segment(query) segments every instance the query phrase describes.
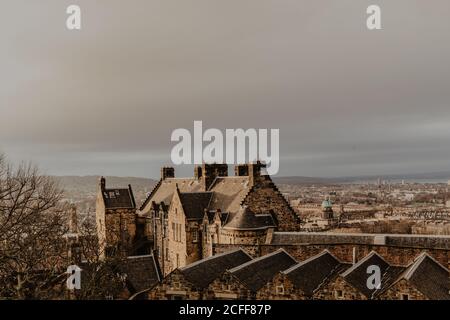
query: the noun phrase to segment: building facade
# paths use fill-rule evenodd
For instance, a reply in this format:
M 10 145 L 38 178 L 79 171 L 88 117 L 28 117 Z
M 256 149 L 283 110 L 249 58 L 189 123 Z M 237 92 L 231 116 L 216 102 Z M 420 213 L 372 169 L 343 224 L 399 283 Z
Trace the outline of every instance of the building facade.
M 165 167 L 161 169 L 161 179 L 140 208 L 138 218 L 146 224 L 146 232 L 145 237 L 153 239 L 153 245 L 165 275 L 174 270 L 211 255 L 215 244 L 229 244 L 237 246 L 241 244 L 259 245 L 265 243 L 269 233 L 275 231 L 298 231 L 300 227 L 300 219 L 280 192 L 265 171 L 261 162 L 235 166 L 235 176 L 228 176 L 228 166 L 224 164 L 205 164 L 195 167 L 193 178 L 175 178 L 174 168 Z

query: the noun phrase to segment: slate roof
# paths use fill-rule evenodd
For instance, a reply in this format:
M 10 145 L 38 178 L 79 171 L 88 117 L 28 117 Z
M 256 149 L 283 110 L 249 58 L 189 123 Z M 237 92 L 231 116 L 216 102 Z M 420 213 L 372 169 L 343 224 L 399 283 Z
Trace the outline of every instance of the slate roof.
M 348 267 L 348 264 L 343 264 L 327 250 L 324 250 L 323 252 L 295 265 L 281 273 L 286 275 L 295 287 L 303 291 L 305 295 L 313 295 L 314 291 L 317 289 L 331 277 L 336 275 L 344 269 Z
M 142 256 L 132 256 L 128 257 L 125 265 L 120 269 L 126 274 L 126 278 L 127 284 L 131 292 L 138 292 L 147 289 L 151 288 L 162 280 L 161 271 L 158 264 L 157 259 L 152 255 L 144 255 Z
M 234 176 L 230 177 L 217 177 L 207 191 L 214 192 L 208 209 L 214 211 L 219 209 L 223 212 L 236 212 L 239 210 L 240 204 L 247 194 L 250 189 L 248 176 Z M 193 192 L 198 193 L 202 192 L 203 185 L 200 179 L 192 178 L 167 178 L 160 181 L 141 206 L 141 211 L 145 214 L 150 203 L 154 202 L 159 203 L 163 202 L 167 205 L 169 205 L 177 186 L 181 193 Z
M 187 219 L 203 219 L 205 213 L 205 209 L 207 209 L 211 200 L 212 194 L 211 192 L 190 192 L 186 193 L 179 193 L 181 203 L 185 214 Z
M 110 209 L 118 208 L 135 209 L 136 205 L 131 186 L 127 188 L 106 188 L 102 190 L 102 194 L 104 203 L 105 204 L 105 208 Z
M 224 229 L 243 230 L 249 230 L 266 229 L 272 227 L 276 227 L 276 224 L 272 214 L 256 214 L 249 209 L 249 208 L 245 206 L 241 206 L 238 212 L 229 214 L 225 222 L 223 227 Z
M 212 256 L 198 261 L 179 269 L 180 272 L 184 275 L 186 279 L 199 288 L 205 288 L 218 277 L 227 270 L 243 264 L 251 260 L 252 259 L 246 252 L 241 249 L 237 249 L 232 251 L 217 255 Z
M 448 270 L 428 254 L 424 252 L 415 259 L 415 261 L 411 264 L 400 278 L 404 278 L 412 285 L 423 294 L 430 299 L 435 300 L 450 300 L 450 275 Z
M 160 181 L 155 188 L 149 195 L 141 206 L 141 210 L 144 210 L 147 204 L 154 202 L 159 203 L 163 202 L 166 205 L 170 205 L 173 195 L 177 187 L 182 192 L 197 192 L 201 191 L 202 187 L 201 181 L 194 178 L 167 178 Z
M 214 192 L 210 207 L 211 210 L 215 210 L 219 209 L 223 212 L 237 212 L 240 208 L 241 203 L 250 190 L 249 181 L 249 176 L 231 176 L 229 177 L 219 177 L 215 179 L 209 190 L 210 191 Z
M 244 285 L 249 289 L 254 292 L 258 291 L 260 289 L 279 272 L 287 269 L 296 264 L 295 259 L 290 256 L 284 249 L 280 249 L 272 253 L 255 259 L 229 270 L 230 273 L 234 276 Z
M 405 269 L 404 267 L 392 266 L 386 262 L 383 258 L 374 251 L 372 252 L 355 264 L 341 275 L 345 280 L 347 282 L 368 298 L 373 298 L 379 294 L 385 289 L 394 283 L 398 277 Z M 381 285 L 379 289 L 369 289 L 367 285 L 367 280 L 370 275 L 367 272 L 368 267 L 372 265 L 378 266 L 380 268 L 381 276 Z

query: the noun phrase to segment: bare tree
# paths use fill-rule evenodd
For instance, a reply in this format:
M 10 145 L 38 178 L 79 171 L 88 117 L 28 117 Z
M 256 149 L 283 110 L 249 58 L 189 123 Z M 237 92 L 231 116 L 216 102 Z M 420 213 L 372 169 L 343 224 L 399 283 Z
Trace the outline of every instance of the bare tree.
M 126 279 L 123 272 L 127 259 L 119 255 L 105 257 L 99 249 L 95 223 L 87 218 L 75 233 L 70 227 L 74 207 L 63 200 L 63 192 L 56 181 L 50 177 L 40 174 L 37 168 L 29 164 L 22 164 L 14 168 L 0 155 L 0 299 L 93 299 L 126 298 Z M 66 288 L 67 266 L 73 263 L 79 264 L 82 270 L 82 289 L 70 293 Z
M 81 300 L 92 299 L 116 299 L 127 298 L 126 277 L 126 269 L 127 259 L 118 253 L 106 255 L 101 251 L 97 236 L 95 221 L 87 219 L 80 225 L 79 232 L 79 239 L 77 244 L 78 256 L 83 258 L 80 264 L 82 272 L 81 290 L 74 292 L 73 298 Z
M 62 191 L 54 180 L 47 176 L 41 175 L 34 166 L 27 164 L 21 164 L 15 169 L 5 160 L 4 156 L 0 156 L 0 277 L 2 285 L 0 289 L 0 297 L 21 299 L 34 298 L 51 298 L 54 294 L 49 288 L 53 288 L 53 283 L 61 277 L 61 270 L 65 263 L 66 244 L 62 239 L 67 230 L 67 206 L 61 203 Z

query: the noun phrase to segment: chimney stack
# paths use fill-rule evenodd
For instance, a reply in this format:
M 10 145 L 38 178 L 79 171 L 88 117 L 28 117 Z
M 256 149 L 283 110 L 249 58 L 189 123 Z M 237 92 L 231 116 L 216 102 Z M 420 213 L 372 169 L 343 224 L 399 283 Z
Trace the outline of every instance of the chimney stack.
M 205 162 L 202 166 L 201 170 L 203 182 L 203 188 L 206 192 L 214 181 L 216 177 L 224 177 L 228 176 L 228 165 L 226 164 L 205 164 Z
M 175 172 L 173 167 L 162 167 L 161 170 L 161 180 L 165 180 L 167 178 L 174 178 L 175 176 Z

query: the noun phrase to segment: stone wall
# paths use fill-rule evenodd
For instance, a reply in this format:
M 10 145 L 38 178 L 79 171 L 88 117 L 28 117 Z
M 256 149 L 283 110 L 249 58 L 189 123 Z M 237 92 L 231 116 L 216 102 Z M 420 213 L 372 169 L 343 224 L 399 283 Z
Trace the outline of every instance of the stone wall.
M 230 273 L 226 272 L 215 280 L 209 285 L 205 291 L 204 299 L 226 299 L 226 300 L 230 299 L 249 300 L 254 299 L 254 294 L 244 286 L 233 276 Z
M 320 253 L 326 249 L 343 262 L 352 263 L 354 252 L 355 254 L 356 262 L 363 258 L 373 250 L 379 254 L 389 263 L 395 265 L 409 265 L 421 252 L 426 251 L 444 266 L 450 267 L 450 250 L 442 249 L 431 249 L 415 248 L 360 244 L 347 244 L 339 243 L 335 244 L 328 243 L 324 244 L 310 244 L 288 245 L 262 245 L 258 246 L 250 245 L 213 245 L 214 254 L 222 253 L 240 247 L 253 257 L 258 257 L 273 252 L 282 247 L 298 261 L 302 261 Z
M 176 270 L 171 273 L 160 283 L 153 288 L 148 292 L 148 299 L 153 300 L 165 300 L 176 299 L 197 300 L 201 299 L 201 292 L 193 286 L 190 282 L 186 280 L 182 273 Z
M 186 220 L 181 202 L 179 198 L 176 194 L 172 199 L 167 216 L 167 244 L 169 257 L 166 262 L 165 260 L 163 273 L 167 274 L 177 268 L 185 266 L 187 263 L 186 221 Z
M 429 300 L 422 293 L 410 285 L 407 280 L 403 279 L 395 284 L 379 296 L 379 299 L 384 300 Z
M 255 245 L 262 244 L 265 242 L 267 231 L 265 230 L 258 230 L 254 231 L 250 230 L 234 230 L 220 229 L 220 243 L 226 244 L 241 245 Z
M 262 288 L 257 292 L 256 297 L 257 300 L 305 300 L 313 298 L 305 296 L 302 291 L 296 288 L 286 275 L 279 273 Z
M 296 231 L 300 230 L 300 220 L 294 210 L 290 206 L 290 205 L 275 185 L 268 176 L 264 176 L 257 179 L 257 183 L 253 186 L 242 203 L 246 205 L 255 213 L 267 213 L 273 210 L 277 220 L 279 231 Z
M 397 246 L 410 247 L 444 249 L 450 250 L 450 236 L 422 235 L 392 234 L 347 233 L 325 232 L 275 232 L 271 243 L 276 244 L 301 244 L 318 243 L 322 244 L 326 243 L 333 244 L 343 243 L 368 244 L 373 244 Z
M 314 299 L 323 300 L 367 300 L 367 298 L 357 290 L 345 282 L 344 278 L 338 277 L 331 281 L 325 285 L 319 290 L 314 294 Z
M 186 265 L 190 264 L 203 258 L 202 246 L 201 231 L 200 233 L 201 225 L 201 220 L 187 220 L 186 237 Z

